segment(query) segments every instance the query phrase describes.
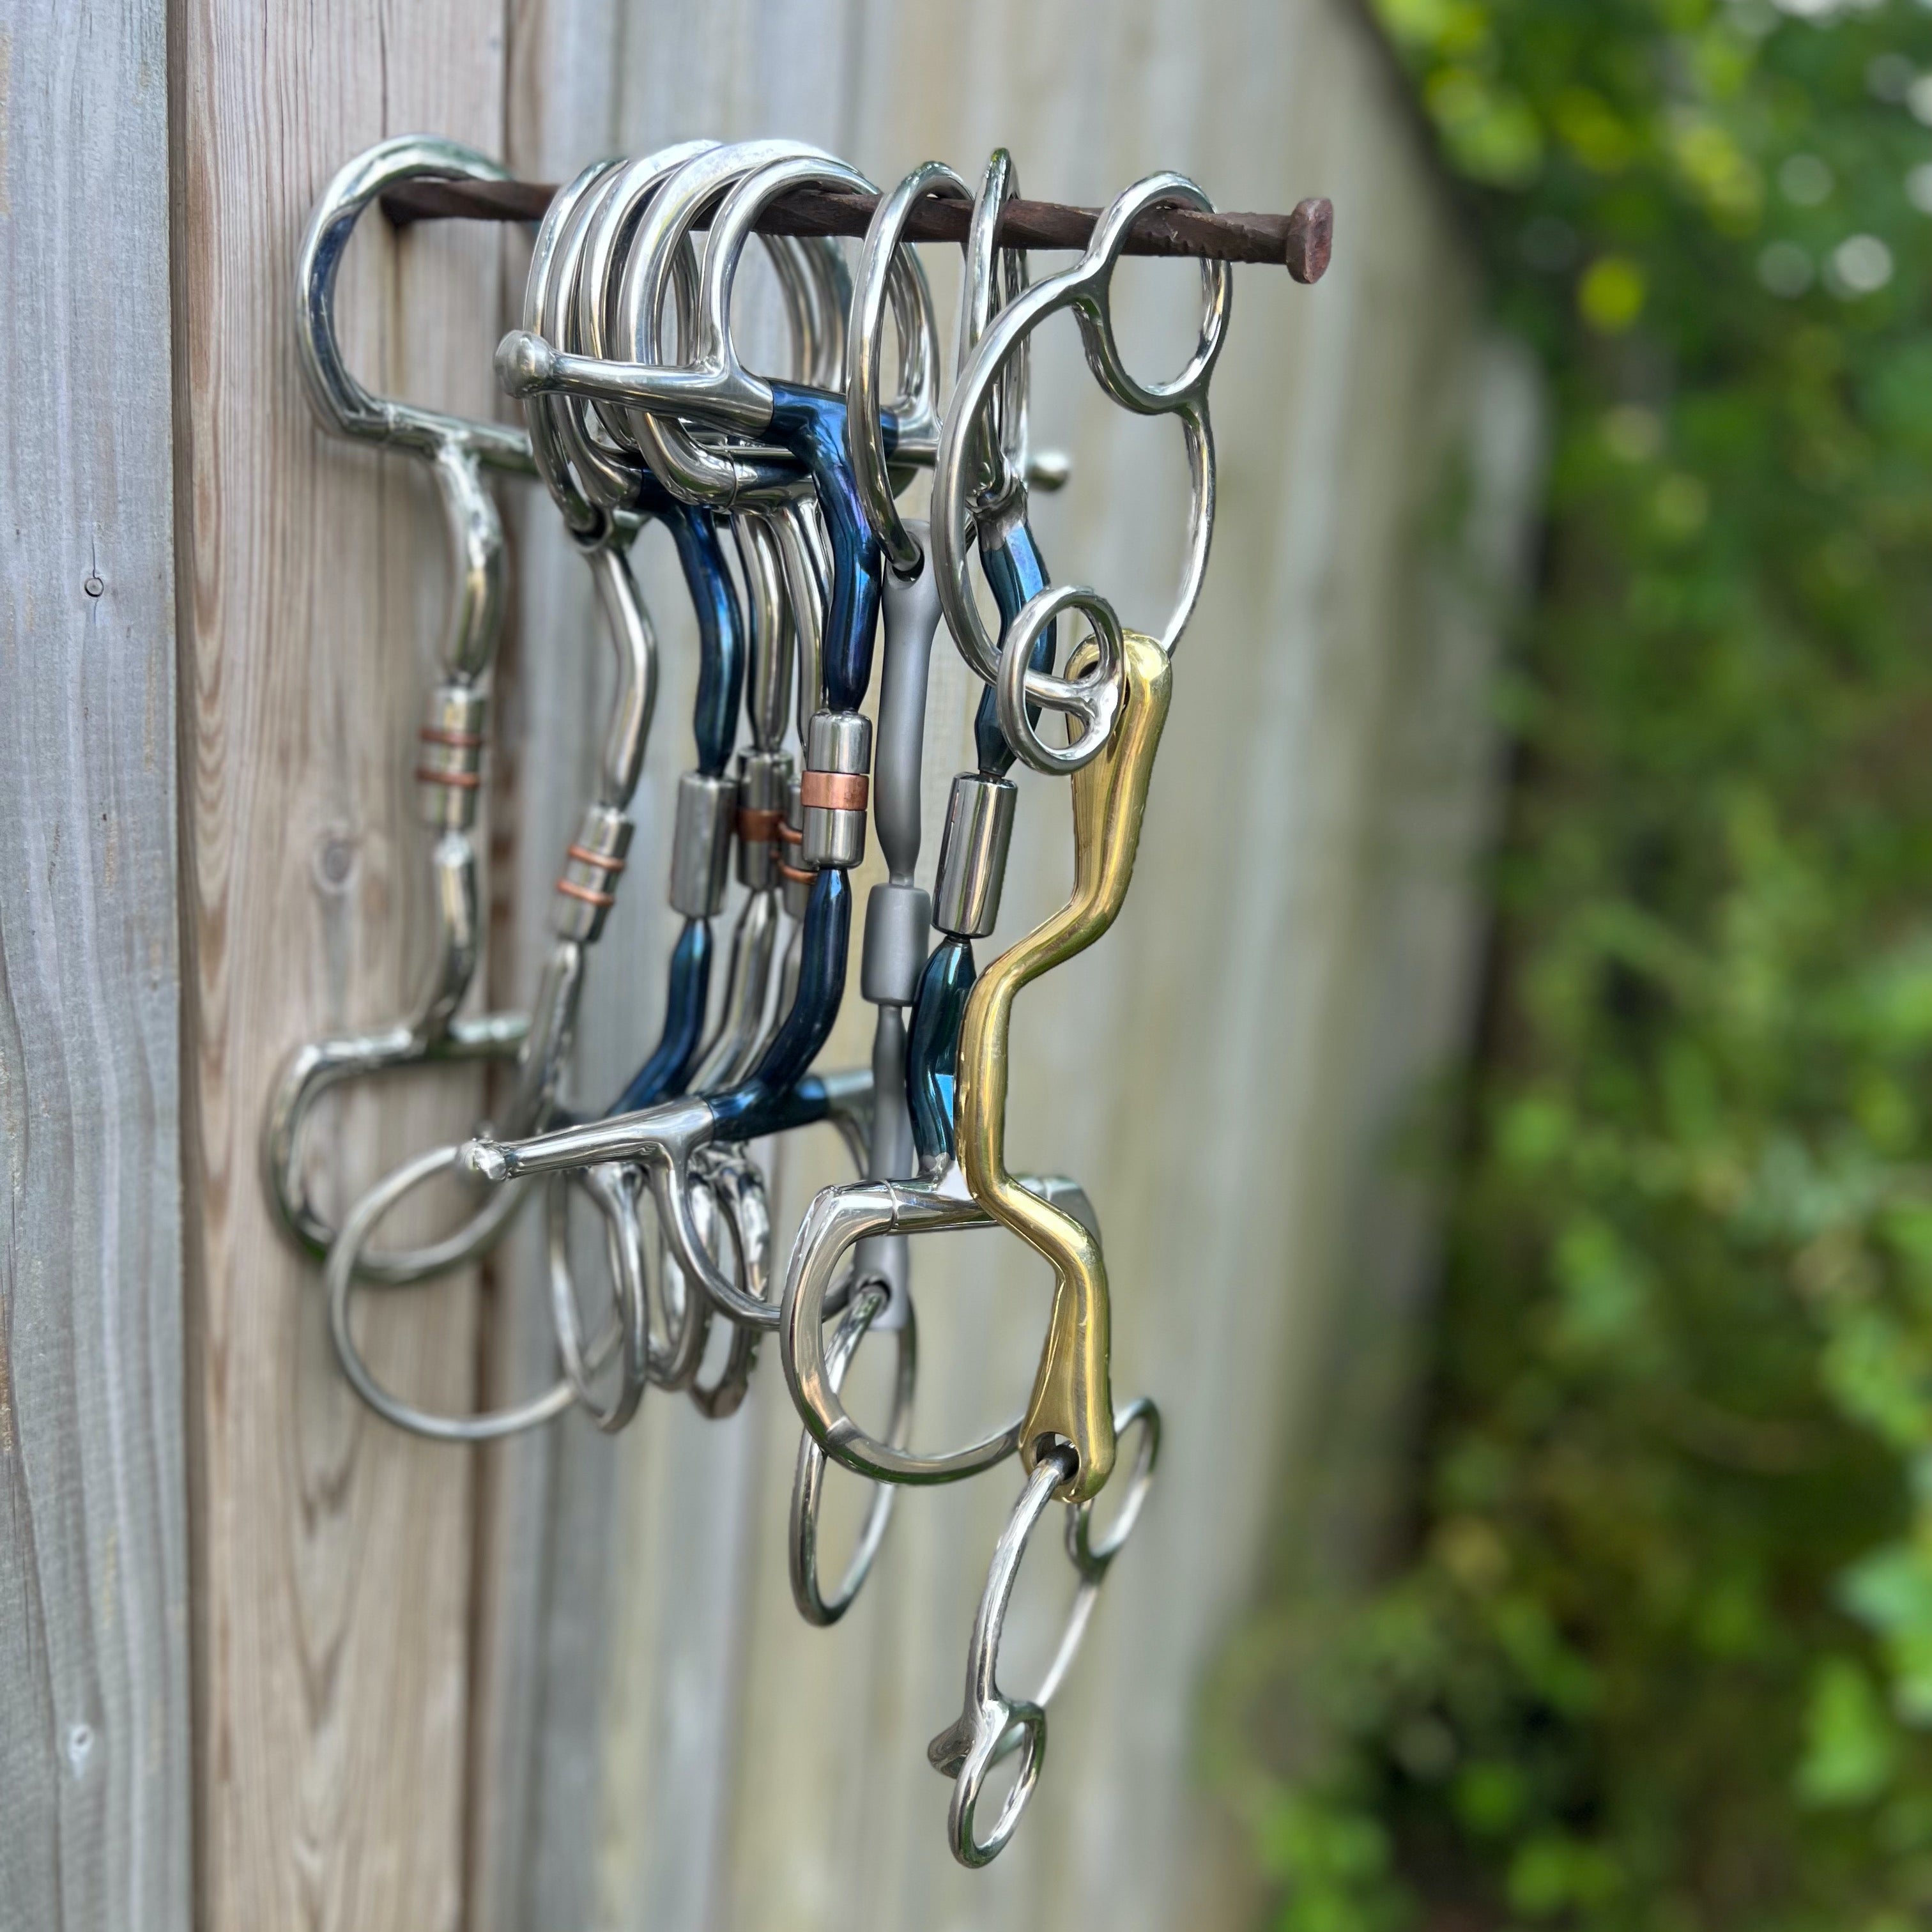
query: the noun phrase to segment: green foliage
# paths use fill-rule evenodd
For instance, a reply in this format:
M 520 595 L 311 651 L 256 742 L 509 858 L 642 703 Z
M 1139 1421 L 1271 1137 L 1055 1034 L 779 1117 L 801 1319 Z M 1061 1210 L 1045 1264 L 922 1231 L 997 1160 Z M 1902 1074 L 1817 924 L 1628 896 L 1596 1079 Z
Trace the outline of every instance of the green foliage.
M 1500 310 L 1546 358 L 1558 417 L 1549 557 L 1538 607 L 1505 696 L 1520 754 L 1499 888 L 1496 983 L 1454 1180 L 1450 1255 L 1415 1544 L 1400 1574 L 1322 1642 L 1288 1720 L 1302 1762 L 1249 1784 L 1284 1932 L 1560 1924 L 1612 1932 L 1889 1932 L 1932 1917 L 1932 25 L 1910 0 L 1378 0 L 1452 165 L 1470 182 Z

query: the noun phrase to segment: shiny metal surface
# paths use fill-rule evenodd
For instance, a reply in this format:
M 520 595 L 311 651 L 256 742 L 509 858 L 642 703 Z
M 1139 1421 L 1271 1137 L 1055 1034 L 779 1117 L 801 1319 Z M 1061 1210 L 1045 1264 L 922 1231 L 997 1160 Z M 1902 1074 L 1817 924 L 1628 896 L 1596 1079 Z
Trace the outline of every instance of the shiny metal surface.
M 990 934 L 997 922 L 1017 801 L 1017 789 L 1007 778 L 962 772 L 952 780 L 935 883 L 932 922 L 941 932 L 974 938 Z
M 324 427 L 337 434 L 406 451 L 430 462 L 443 507 L 454 589 L 440 654 L 442 674 L 422 734 L 425 814 L 438 830 L 431 856 L 437 932 L 430 972 L 412 1018 L 364 1031 L 310 1042 L 290 1054 L 268 1101 L 261 1147 L 264 1182 L 280 1223 L 299 1246 L 320 1259 L 336 1234 L 310 1198 L 304 1171 L 304 1128 L 322 1095 L 346 1082 L 439 1063 L 514 1059 L 525 1046 L 528 1016 L 512 1012 L 458 1018 L 481 952 L 476 856 L 470 836 L 479 791 L 486 691 L 504 615 L 506 557 L 502 526 L 482 470 L 529 474 L 533 462 L 528 440 L 513 430 L 374 396 L 350 370 L 335 330 L 335 280 L 342 256 L 361 213 L 388 188 L 413 178 L 506 180 L 500 165 L 458 143 L 413 136 L 380 143 L 344 166 L 322 191 L 303 236 L 296 274 L 298 357 L 310 402 Z M 435 1275 L 484 1250 L 498 1237 L 517 1204 L 506 1198 L 491 1203 L 446 1238 L 405 1250 L 362 1252 L 358 1267 L 370 1279 L 398 1284 Z
M 1019 1449 L 1024 1414 L 1008 1426 L 955 1450 L 935 1454 L 916 1452 L 868 1433 L 845 1408 L 832 1376 L 824 1328 L 846 1254 L 868 1238 L 987 1226 L 993 1217 L 968 1192 L 963 1174 L 954 1168 L 932 1182 L 875 1180 L 822 1190 L 810 1204 L 792 1245 L 778 1326 L 784 1376 L 807 1430 L 833 1461 L 874 1480 L 922 1486 L 964 1480 L 994 1466 Z M 1075 1183 L 1031 1178 L 1020 1185 L 1084 1228 L 1097 1246 L 1090 1207 Z
M 908 447 L 937 436 L 935 323 L 930 289 L 916 256 L 901 244 L 904 227 L 915 206 L 929 196 L 970 197 L 963 179 L 944 164 L 930 160 L 915 168 L 880 200 L 864 242 L 853 291 L 847 350 L 847 452 L 862 506 L 894 574 L 904 578 L 920 572 L 923 560 L 922 538 L 901 518 L 880 422 L 887 412 L 895 419 L 898 447 Z M 889 405 L 881 402 L 879 386 L 885 312 L 890 301 L 902 347 L 901 388 Z
M 1202 262 L 1203 314 L 1198 346 L 1181 372 L 1167 382 L 1143 385 L 1126 369 L 1113 330 L 1110 281 L 1129 227 L 1142 212 L 1156 206 L 1210 207 L 1204 194 L 1184 176 L 1166 172 L 1150 176 L 1118 195 L 1096 223 L 1092 241 L 1080 262 L 1016 296 L 988 324 L 962 372 L 948 408 L 935 463 L 932 508 L 932 539 L 942 599 L 955 639 L 970 666 L 989 685 L 999 681 L 999 651 L 973 600 L 968 572 L 968 545 L 986 465 L 979 418 L 992 410 L 1031 333 L 1048 316 L 1070 308 L 1076 315 L 1089 365 L 1106 393 L 1119 405 L 1140 415 L 1177 415 L 1182 424 L 1191 485 L 1188 547 L 1178 598 L 1158 638 L 1170 653 L 1179 641 L 1204 580 L 1215 510 L 1214 448 L 1208 400 L 1209 383 L 1226 335 L 1232 302 L 1232 275 L 1226 262 Z
M 1056 1486 L 1073 1474 L 1070 1451 L 1053 1450 L 1030 1472 L 1007 1525 L 997 1544 L 969 1643 L 964 1704 L 959 1719 L 931 1741 L 928 1761 L 956 1784 L 948 1816 L 949 1838 L 955 1857 L 969 1868 L 983 1866 L 997 1857 L 1010 1840 L 1043 1768 L 1047 1735 L 1046 1712 L 1036 1701 L 1008 1699 L 999 1690 L 997 1677 L 998 1639 L 1020 1564 L 1033 1530 L 1052 1500 Z M 994 1764 L 1016 1749 L 1023 1754 L 1018 1773 L 991 1828 L 982 1834 L 978 1828 L 977 1809 L 985 1779 Z
M 674 910 L 689 917 L 710 918 L 722 910 L 732 854 L 733 821 L 739 790 L 735 780 L 688 770 L 680 776 L 673 832 L 669 902 Z
M 592 1372 L 582 1336 L 568 1250 L 569 1181 L 560 1177 L 546 1187 L 547 1245 L 552 1318 L 560 1361 L 578 1401 L 596 1427 L 614 1433 L 631 1421 L 646 1387 L 650 1360 L 647 1299 L 641 1271 L 644 1245 L 638 1222 L 637 1202 L 622 1170 L 599 1168 L 584 1177 L 582 1186 L 604 1218 L 610 1279 L 617 1287 L 616 1316 L 622 1345 L 616 1387 L 608 1401 L 600 1400 L 592 1386 Z
M 1112 1531 L 1097 1544 L 1091 1538 L 1091 1501 L 1069 1504 L 1065 1544 L 1079 1581 L 1054 1656 L 1039 1689 L 1030 1699 L 1012 1700 L 1000 1690 L 998 1678 L 998 1652 L 1012 1592 L 1030 1535 L 1057 1490 L 1072 1474 L 1070 1452 L 1063 1448 L 1044 1456 L 1032 1471 L 995 1549 L 969 1643 L 964 1707 L 958 1719 L 931 1742 L 927 1755 L 934 1768 L 956 1783 L 949 1813 L 949 1832 L 954 1856 L 969 1868 L 988 1864 L 1009 1843 L 1043 1766 L 1047 1736 L 1047 1707 L 1067 1675 L 1084 1637 L 1108 1569 L 1131 1534 L 1144 1504 L 1158 1460 L 1161 1428 L 1158 1410 L 1150 1399 L 1141 1396 L 1113 1418 L 1117 1436 L 1140 1431 L 1140 1445 L 1125 1498 Z M 977 1829 L 977 1809 L 986 1775 L 1017 1750 L 1025 1754 L 1017 1778 L 992 1829 L 982 1836 Z
M 429 1150 L 398 1168 L 362 1196 L 350 1214 L 329 1252 L 324 1272 L 331 1339 L 344 1375 L 363 1402 L 386 1420 L 412 1433 L 446 1442 L 474 1443 L 499 1439 L 549 1421 L 568 1408 L 577 1398 L 569 1378 L 562 1376 L 546 1390 L 522 1403 L 468 1416 L 452 1416 L 428 1411 L 391 1393 L 378 1382 L 355 1343 L 350 1320 L 352 1298 L 363 1250 L 382 1217 L 416 1187 L 458 1168 L 460 1149 L 448 1147 Z M 586 1362 L 593 1370 L 618 1340 L 614 1323 L 608 1339 L 588 1352 Z
M 1016 1181 L 1006 1169 L 1005 1142 L 1012 1004 L 1022 987 L 1093 944 L 1114 922 L 1130 884 L 1149 781 L 1171 694 L 1172 672 L 1166 652 L 1153 639 L 1130 632 L 1123 638 L 1127 694 L 1112 740 L 1072 777 L 1076 883 L 1067 906 L 1004 954 L 977 980 L 967 1003 L 959 1045 L 956 1114 L 960 1165 L 975 1198 L 1048 1260 L 1057 1277 L 1052 1313 L 1034 1391 L 1021 1426 L 1021 1454 L 1029 1468 L 1054 1444 L 1070 1447 L 1076 1462 L 1066 1499 L 1082 1502 L 1098 1493 L 1112 1471 L 1115 1452 L 1108 1378 L 1112 1321 L 1104 1260 L 1098 1240 L 1076 1219 Z
M 878 1553 L 889 1525 L 897 1490 L 891 1484 L 876 1484 L 852 1552 L 839 1582 L 829 1597 L 823 1593 L 818 1572 L 819 1514 L 826 1471 L 826 1454 L 808 1433 L 801 1436 L 796 1464 L 789 1520 L 788 1564 L 794 1603 L 807 1622 L 825 1628 L 839 1622 L 855 1600 Z M 880 1284 L 862 1279 L 855 1288 L 827 1352 L 827 1377 L 835 1390 L 841 1386 L 850 1363 L 890 1298 Z M 887 1440 L 902 1448 L 909 1430 L 916 1376 L 916 1333 L 909 1315 L 896 1331 L 897 1366 Z

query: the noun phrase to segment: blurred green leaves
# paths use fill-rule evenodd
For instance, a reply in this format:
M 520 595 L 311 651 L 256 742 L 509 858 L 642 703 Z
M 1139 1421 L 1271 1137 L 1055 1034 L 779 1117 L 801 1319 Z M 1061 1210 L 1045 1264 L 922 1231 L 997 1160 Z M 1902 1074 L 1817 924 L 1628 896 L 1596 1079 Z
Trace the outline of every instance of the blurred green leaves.
M 1276 1624 L 1288 1750 L 1257 1744 L 1242 1775 L 1283 1927 L 1300 1932 L 1555 1924 L 1598 1932 L 1890 1932 L 1932 1918 L 1932 10 L 1888 0 L 1376 0 L 1480 226 L 1498 316 L 1543 353 L 1558 419 L 1545 580 L 1498 703 L 1520 755 L 1496 890 L 1500 916 L 1491 1012 L 1448 1190 L 1454 1204 L 1418 1519 L 1407 1558 L 1376 1596 L 1316 1628 Z

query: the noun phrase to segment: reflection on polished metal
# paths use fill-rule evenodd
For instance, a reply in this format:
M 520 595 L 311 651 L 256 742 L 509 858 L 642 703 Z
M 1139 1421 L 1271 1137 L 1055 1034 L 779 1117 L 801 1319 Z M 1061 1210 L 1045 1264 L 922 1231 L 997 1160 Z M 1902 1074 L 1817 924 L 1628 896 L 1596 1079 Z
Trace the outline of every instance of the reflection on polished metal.
M 567 1375 L 536 1397 L 512 1407 L 470 1416 L 451 1416 L 427 1410 L 392 1394 L 378 1382 L 353 1341 L 350 1306 L 362 1250 L 382 1218 L 416 1186 L 455 1169 L 458 1149 L 445 1148 L 430 1150 L 398 1168 L 362 1198 L 346 1220 L 329 1252 L 325 1272 L 332 1341 L 346 1377 L 362 1400 L 383 1418 L 412 1433 L 448 1442 L 478 1443 L 517 1433 L 564 1413 L 577 1399 L 577 1388 Z M 619 1340 L 615 1325 L 586 1352 L 586 1366 L 594 1372 Z
M 946 621 L 974 672 L 1000 692 L 1000 722 L 1015 752 L 1040 770 L 1065 772 L 1099 752 L 1118 676 L 1118 662 L 1105 652 L 1084 680 L 1058 679 L 1028 663 L 1002 677 L 1002 646 L 989 634 L 970 592 L 966 551 L 986 466 L 984 416 L 998 407 L 1035 328 L 1062 308 L 1073 310 L 1090 367 L 1109 398 L 1137 415 L 1178 415 L 1183 425 L 1190 484 L 1189 541 L 1180 594 L 1158 640 L 1170 656 L 1192 615 L 1204 580 L 1215 513 L 1215 462 L 1208 403 L 1209 383 L 1224 340 L 1232 306 L 1232 278 L 1226 262 L 1202 262 L 1203 311 L 1198 344 L 1184 370 L 1168 382 L 1144 385 L 1127 371 L 1114 336 L 1112 280 L 1128 232 L 1141 213 L 1156 206 L 1209 206 L 1200 188 L 1177 173 L 1150 176 L 1118 196 L 1096 224 L 1092 242 L 1078 264 L 1016 295 L 980 337 L 950 402 L 935 464 L 932 514 L 933 552 Z M 1086 728 L 1072 746 L 1056 748 L 1039 738 L 1028 706 L 1048 707 L 1078 718 Z
M 836 156 L 796 140 L 684 141 L 636 158 L 596 160 L 536 206 L 494 162 L 449 142 L 414 138 L 380 144 L 337 176 L 311 219 L 298 270 L 301 363 L 324 425 L 428 460 L 443 496 L 457 586 L 417 772 L 435 842 L 436 963 L 413 1018 L 297 1052 L 272 1102 L 262 1152 L 270 1195 L 292 1237 L 326 1260 L 329 1334 L 346 1379 L 370 1408 L 400 1428 L 449 1443 L 491 1442 L 578 1408 L 607 1433 L 628 1426 L 652 1384 L 722 1422 L 742 1407 L 767 1330 L 800 1425 L 788 1530 L 794 1600 L 812 1624 L 839 1622 L 876 1565 L 900 1487 L 956 1482 L 1017 1456 L 1026 1474 L 979 1601 L 961 1713 L 928 1750 L 954 1786 L 948 1829 L 956 1857 L 982 1866 L 1009 1842 L 1042 1772 L 1048 1703 L 1073 1664 L 1108 1569 L 1142 1513 L 1158 1458 L 1161 1422 L 1150 1400 L 1112 1408 L 1108 1281 L 1094 1207 L 1076 1182 L 1006 1168 L 1012 1007 L 1020 990 L 1105 934 L 1124 901 L 1172 686 L 1171 656 L 1199 598 L 1213 533 L 1216 475 L 1208 388 L 1229 322 L 1232 258 L 1326 262 L 1325 217 L 1220 217 L 1184 176 L 1150 175 L 1098 213 L 1019 201 L 1013 158 L 996 148 L 974 191 L 950 166 L 926 161 L 884 194 Z M 505 604 L 504 543 L 484 470 L 539 477 L 593 580 L 617 667 L 608 734 L 552 905 L 553 943 L 531 1013 L 458 1018 L 480 952 L 476 850 L 488 674 Z M 524 404 L 525 433 L 375 398 L 346 370 L 334 326 L 334 272 L 358 214 L 374 199 L 425 212 L 541 214 L 518 322 L 496 352 L 501 386 Z M 1158 637 L 1126 629 L 1097 590 L 1052 582 L 1030 520 L 1030 490 L 1065 482 L 1066 461 L 1028 448 L 1033 332 L 1070 309 L 1094 380 L 1120 408 L 1180 419 L 1191 481 L 1181 585 Z M 658 649 L 626 560 L 646 521 L 670 532 L 698 624 L 693 766 L 680 776 L 662 860 L 676 932 L 656 1046 L 598 1118 L 570 1110 L 567 1082 L 586 964 L 637 853 L 630 814 L 654 706 Z M 479 1252 L 535 1192 L 543 1193 L 555 1378 L 529 1399 L 480 1414 L 440 1414 L 386 1387 L 359 1350 L 352 1319 L 359 1289 L 414 1282 Z M 912 1446 L 918 1355 L 914 1237 L 1000 1226 L 1051 1263 L 1055 1286 L 1036 1375 L 1021 1413 L 977 1440 L 934 1452 Z M 497 1127 L 417 1156 L 378 1182 L 333 1230 L 306 1191 L 303 1126 L 319 1095 L 348 1078 L 459 1058 L 515 1063 Z M 1015 760 L 1071 783 L 1076 880 L 1066 906 L 978 973 L 973 946 L 994 932 L 1020 797 Z M 1144 384 L 1126 370 L 1114 333 L 1113 272 L 1126 253 L 1202 258 L 1199 339 L 1178 376 Z M 1031 1700 L 1006 1696 L 997 1672 L 1006 1612 L 1028 1538 L 1053 1501 L 1064 1502 L 1074 1594 L 1050 1667 Z M 931 893 L 917 883 L 930 652 L 942 620 L 978 681 L 972 766 L 954 778 Z M 821 1121 L 838 1130 L 863 1178 L 821 1190 L 803 1214 L 778 1277 L 766 1169 L 754 1144 Z M 734 337 L 733 290 L 754 234 L 773 268 L 790 356 L 782 374 L 748 368 Z M 482 1196 L 454 1234 L 416 1248 L 376 1249 L 382 1219 L 416 1190 L 450 1177 Z M 851 1553 L 833 1588 L 820 1576 L 820 1510 L 832 1462 L 873 1484 Z M 818 1072 L 854 950 L 874 1019 L 868 1066 Z M 917 240 L 943 232 L 965 244 L 956 338 L 944 356 Z M 850 1366 L 873 1336 L 895 1352 L 890 1411 L 872 1432 L 845 1406 Z M 871 832 L 886 865 L 853 949 L 851 881 Z M 1094 1532 L 1093 1510 L 1130 1435 L 1139 1443 L 1110 1532 Z M 905 516 L 898 498 L 922 468 L 933 471 L 930 524 Z M 1034 282 L 1024 248 L 1078 247 L 1073 266 Z M 988 1777 L 1011 1758 L 1015 1781 L 988 1826 Z M 854 275 L 833 235 L 863 233 Z M 713 968 L 728 916 L 732 936 L 722 987 Z
M 914 1182 L 871 1181 L 821 1190 L 808 1208 L 793 1246 L 778 1326 L 784 1377 L 807 1430 L 835 1462 L 876 1480 L 922 1486 L 956 1481 L 981 1473 L 1016 1453 L 1023 1418 L 961 1449 L 938 1454 L 916 1452 L 866 1432 L 844 1407 L 832 1376 L 824 1331 L 845 1255 L 868 1238 L 988 1226 L 994 1217 L 968 1193 L 961 1171 L 950 1166 L 934 1179 Z M 1096 1246 L 1099 1240 L 1092 1209 L 1078 1184 L 1063 1178 L 1028 1178 L 1017 1184 L 1088 1227 Z
M 807 1432 L 801 1436 L 796 1466 L 790 1518 L 789 1570 L 794 1602 L 806 1622 L 823 1628 L 838 1622 L 854 1601 L 884 1540 L 898 1486 L 876 1483 L 855 1546 L 840 1583 L 828 1599 L 819 1583 L 818 1549 L 820 1508 L 826 1466 L 826 1452 Z M 890 1300 L 887 1291 L 880 1282 L 866 1279 L 854 1290 L 827 1354 L 826 1372 L 830 1387 L 837 1390 L 861 1342 Z M 916 1329 L 908 1306 L 894 1337 L 897 1346 L 897 1365 L 888 1438 L 902 1447 L 910 1426 L 916 1373 Z
M 975 1198 L 1052 1263 L 1057 1280 L 1049 1329 L 1031 1400 L 1022 1424 L 1021 1453 L 1028 1466 L 1060 1444 L 1070 1447 L 1076 1462 L 1066 1497 L 1081 1502 L 1096 1496 L 1112 1471 L 1115 1453 L 1108 1383 L 1111 1316 L 1105 1265 L 1098 1239 L 1083 1223 L 1017 1182 L 1006 1170 L 1005 1138 L 1011 1010 L 1019 988 L 1093 944 L 1114 922 L 1130 884 L 1148 783 L 1172 691 L 1172 671 L 1166 654 L 1153 639 L 1130 632 L 1120 637 L 1127 694 L 1113 739 L 1072 777 L 1076 880 L 1068 904 L 986 970 L 968 997 L 960 1039 L 957 1100 L 959 1160 Z M 1081 606 L 1100 626 L 1112 620 L 1102 601 L 1094 597 Z
M 1112 1421 L 1117 1436 L 1138 1427 L 1142 1444 L 1124 1504 L 1112 1530 L 1098 1544 L 1091 1540 L 1091 1501 L 1069 1505 L 1066 1540 L 1078 1582 L 1052 1661 L 1034 1699 L 1010 1700 L 997 1683 L 999 1648 L 1012 1588 L 1030 1534 L 1055 1492 L 1073 1474 L 1072 1452 L 1064 1446 L 1046 1453 L 1030 1474 L 995 1549 L 969 1643 L 964 1708 L 958 1720 L 932 1740 L 927 1754 L 934 1768 L 956 1783 L 948 1821 L 952 1849 L 962 1864 L 974 1868 L 990 1862 L 1010 1840 L 1045 1762 L 1048 1706 L 1077 1654 L 1108 1568 L 1132 1532 L 1144 1505 L 1158 1459 L 1160 1438 L 1160 1414 L 1150 1398 L 1130 1402 Z M 991 1831 L 980 1836 L 976 1817 L 984 1780 L 992 1768 L 1017 1750 L 1025 1754 L 1017 1777 Z
M 505 614 L 505 545 L 501 521 L 482 473 L 485 468 L 528 475 L 532 462 L 528 440 L 512 430 L 373 396 L 349 369 L 335 328 L 336 274 L 358 218 L 373 200 L 400 183 L 426 178 L 503 182 L 506 172 L 486 157 L 453 142 L 413 136 L 381 143 L 343 168 L 323 191 L 304 236 L 296 275 L 298 356 L 310 402 L 324 426 L 337 434 L 410 452 L 430 464 L 442 501 L 455 589 L 440 655 L 442 674 L 418 735 L 424 817 L 436 832 L 432 859 L 438 932 L 430 976 L 412 1018 L 364 1033 L 317 1040 L 298 1048 L 285 1063 L 268 1106 L 262 1160 L 268 1194 L 284 1230 L 314 1257 L 326 1255 L 336 1232 L 311 1201 L 303 1170 L 305 1124 L 322 1094 L 350 1081 L 435 1063 L 511 1060 L 523 1048 L 530 1022 L 521 1012 L 458 1018 L 481 954 L 474 830 L 481 794 L 488 686 Z M 397 1284 L 432 1276 L 475 1256 L 494 1240 L 520 1202 L 498 1196 L 452 1234 L 424 1247 L 362 1254 L 359 1271 L 372 1279 Z

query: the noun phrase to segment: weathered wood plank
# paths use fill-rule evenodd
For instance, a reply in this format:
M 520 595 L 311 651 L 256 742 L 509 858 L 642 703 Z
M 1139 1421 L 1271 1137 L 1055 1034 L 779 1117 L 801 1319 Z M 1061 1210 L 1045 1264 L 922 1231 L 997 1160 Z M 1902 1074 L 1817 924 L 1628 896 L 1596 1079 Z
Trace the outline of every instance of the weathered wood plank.
M 176 343 L 186 400 L 183 547 L 190 989 L 187 1024 L 196 1330 L 189 1384 L 200 1414 L 196 1592 L 200 1916 L 212 1932 L 272 1926 L 450 1928 L 460 1913 L 473 1490 L 470 1458 L 403 1437 L 362 1411 L 342 1381 L 326 1341 L 316 1270 L 296 1256 L 272 1227 L 256 1152 L 264 1107 L 281 1058 L 301 1040 L 406 1011 L 428 957 L 427 837 L 416 815 L 414 740 L 446 597 L 441 518 L 420 464 L 328 437 L 313 422 L 296 370 L 290 286 L 298 240 L 314 198 L 344 160 L 384 134 L 434 130 L 494 152 L 502 134 L 502 19 L 494 0 L 325 0 L 239 12 L 222 0 L 183 0 L 176 20 L 180 271 Z M 459 226 L 394 240 L 371 218 L 344 270 L 344 338 L 352 363 L 375 387 L 482 415 L 496 407 L 489 362 L 501 292 L 500 238 Z M 313 1162 L 323 1201 L 338 1216 L 359 1187 L 409 1152 L 460 1133 L 481 1110 L 476 1078 L 444 1072 L 347 1098 L 317 1136 Z M 368 1299 L 358 1319 L 383 1372 L 425 1400 L 460 1408 L 476 1396 L 474 1283 L 455 1281 Z
M 0 1924 L 33 1932 L 98 1932 L 134 1924 L 187 1932 L 190 1903 L 187 1506 L 183 1459 L 175 662 L 165 8 L 160 0 L 108 4 L 26 0 L 0 31 L 0 296 L 11 346 L 0 362 L 0 524 L 7 536 L 0 619 Z

